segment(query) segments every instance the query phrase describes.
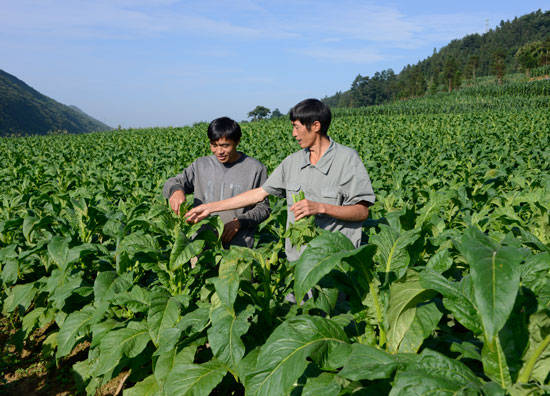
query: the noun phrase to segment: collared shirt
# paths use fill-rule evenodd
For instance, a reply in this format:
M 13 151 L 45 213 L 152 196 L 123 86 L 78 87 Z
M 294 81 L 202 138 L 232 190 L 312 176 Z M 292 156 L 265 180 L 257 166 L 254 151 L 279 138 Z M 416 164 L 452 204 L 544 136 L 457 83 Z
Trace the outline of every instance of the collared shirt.
M 268 178 L 262 187 L 269 194 L 281 197 L 286 197 L 288 208 L 293 204 L 293 196 L 303 189 L 306 199 L 317 202 L 341 206 L 354 205 L 362 201 L 372 204 L 376 201 L 369 176 L 357 152 L 353 149 L 339 144 L 330 139 L 330 144 L 327 150 L 314 166 L 310 161 L 310 152 L 307 148 L 289 155 L 273 172 Z M 316 215 L 316 224 L 321 228 L 331 231 L 340 231 L 349 238 L 356 247 L 360 245 L 362 229 L 362 222 L 353 222 L 336 219 L 327 215 Z M 296 260 L 302 252 L 291 246 L 290 242 L 286 240 L 286 257 L 291 261 Z M 294 221 L 294 214 L 288 209 L 287 224 Z

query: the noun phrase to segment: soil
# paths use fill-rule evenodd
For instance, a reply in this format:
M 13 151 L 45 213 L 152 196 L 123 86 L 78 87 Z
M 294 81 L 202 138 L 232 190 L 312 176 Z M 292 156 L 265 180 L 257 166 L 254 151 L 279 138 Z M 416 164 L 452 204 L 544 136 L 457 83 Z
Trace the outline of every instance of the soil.
M 9 396 L 67 396 L 84 394 L 77 390 L 72 372 L 72 366 L 77 362 L 86 359 L 90 342 L 84 342 L 78 345 L 69 356 L 60 360 L 57 366 L 52 351 L 45 346 L 44 342 L 49 335 L 59 329 L 52 323 L 34 331 L 30 337 L 24 342 L 22 350 L 18 351 L 16 347 L 17 331 L 17 325 L 12 324 L 6 317 L 0 317 L 0 395 Z M 111 380 L 96 392 L 96 396 L 113 396 L 122 394 L 121 384 L 125 379 L 127 373 L 123 372 L 117 377 Z

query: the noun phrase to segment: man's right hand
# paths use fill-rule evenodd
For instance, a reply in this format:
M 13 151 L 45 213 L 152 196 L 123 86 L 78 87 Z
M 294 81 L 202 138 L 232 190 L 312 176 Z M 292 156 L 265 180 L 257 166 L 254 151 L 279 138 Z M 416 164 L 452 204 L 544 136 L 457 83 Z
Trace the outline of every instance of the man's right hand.
M 209 216 L 209 215 L 213 212 L 209 209 L 208 204 L 202 204 L 192 209 L 185 214 L 186 219 L 188 223 L 197 223 L 202 220 Z
M 170 206 L 174 213 L 179 216 L 180 206 L 186 200 L 184 192 L 181 190 L 177 190 L 170 196 L 169 201 Z

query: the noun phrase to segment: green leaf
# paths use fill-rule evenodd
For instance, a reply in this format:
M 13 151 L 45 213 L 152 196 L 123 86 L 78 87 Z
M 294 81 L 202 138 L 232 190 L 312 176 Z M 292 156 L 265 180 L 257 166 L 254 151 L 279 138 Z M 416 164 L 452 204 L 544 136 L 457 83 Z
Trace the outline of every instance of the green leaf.
M 168 293 L 158 292 L 152 295 L 151 304 L 148 311 L 147 320 L 150 335 L 154 345 L 158 347 L 160 341 L 159 337 L 162 330 L 174 327 L 180 318 L 181 304 L 177 298 L 171 297 Z
M 0 276 L 4 285 L 4 287 L 15 284 L 17 282 L 19 275 L 19 265 L 17 260 L 18 256 L 16 251 L 17 247 L 16 243 L 3 248 L 0 251 Z
M 252 257 L 250 254 L 250 249 L 239 247 L 231 247 L 230 251 L 224 256 L 219 265 L 219 276 L 211 280 L 216 289 L 216 292 L 221 302 L 227 306 L 232 306 L 236 299 L 242 274 L 250 268 L 252 261 Z
M 181 232 L 179 232 L 174 243 L 170 256 L 170 271 L 176 271 L 181 268 L 184 264 L 188 263 L 191 259 L 201 253 L 205 244 L 204 240 L 195 240 L 193 241 L 188 238 Z
M 53 301 L 54 305 L 57 309 L 62 310 L 70 296 L 74 293 L 73 292 L 80 288 L 83 284 L 82 272 L 78 273 L 74 275 L 67 276 L 60 271 L 62 270 L 53 270 L 60 272 L 59 277 L 57 280 L 52 276 L 49 280 L 54 280 L 56 284 L 49 298 L 50 301 Z M 52 289 L 52 284 L 48 286 Z
M 210 308 L 209 306 L 201 306 L 195 310 L 184 315 L 182 319 L 178 322 L 176 326 L 183 331 L 190 329 L 191 333 L 195 333 L 203 330 L 208 323 L 209 322 Z
M 83 339 L 86 334 L 86 328 L 91 324 L 94 308 L 90 306 L 86 306 L 80 311 L 73 312 L 67 316 L 61 327 L 57 338 L 58 346 L 56 357 L 58 359 L 71 353 L 74 347 Z
M 384 224 L 380 224 L 380 232 L 372 236 L 370 240 L 372 244 L 376 245 L 378 248 L 377 256 L 380 263 L 379 271 L 386 273 L 385 285 L 389 282 L 390 273 L 394 273 L 397 279 L 403 278 L 410 262 L 410 256 L 407 247 L 413 244 L 419 237 L 420 230 L 416 229 L 400 232 L 393 228 Z
M 479 348 L 475 345 L 471 343 L 467 342 L 458 343 L 454 342 L 451 346 L 451 351 L 461 353 L 457 358 L 459 360 L 466 358 L 477 360 L 481 362 L 481 356 Z
M 193 364 L 195 353 L 200 343 L 196 342 L 180 350 L 177 347 L 165 353 L 159 355 L 154 369 L 154 375 L 158 384 L 163 384 L 166 378 L 176 365 L 183 364 Z
M 150 375 L 142 381 L 137 383 L 132 387 L 123 391 L 123 396 L 152 396 L 159 395 L 160 388 L 154 376 Z
M 18 309 L 19 314 L 22 315 L 29 307 L 34 299 L 37 292 L 34 282 L 25 284 L 17 285 L 10 289 L 6 290 L 7 297 L 4 302 L 2 313 L 7 316 L 7 314 L 12 312 Z
M 442 273 L 450 268 L 451 268 L 453 262 L 448 249 L 443 250 L 439 251 L 430 258 L 426 266 L 426 267 L 434 270 L 439 273 Z
M 341 366 L 350 351 L 349 340 L 341 328 L 333 322 L 325 318 L 302 315 L 302 316 L 290 318 L 274 330 L 266 342 L 261 348 L 257 361 L 256 369 L 245 377 L 245 386 L 248 394 L 257 396 L 262 395 L 270 396 L 285 395 L 303 373 L 308 363 L 306 359 L 310 357 L 319 367 L 327 369 L 335 369 Z
M 447 279 L 430 268 L 427 268 L 419 274 L 421 284 L 424 288 L 434 290 L 442 294 L 444 298 L 443 303 L 446 307 L 462 325 L 471 330 L 476 334 L 481 334 L 483 330 L 478 317 L 477 311 L 473 304 L 474 299 L 472 281 L 469 275 L 465 276 L 460 282 L 453 282 Z
M 111 331 L 103 336 L 99 345 L 100 354 L 99 358 L 99 362 L 94 371 L 94 375 L 101 375 L 106 373 L 115 368 L 123 357 L 131 358 L 135 357 L 144 350 L 150 340 L 149 332 L 146 324 L 142 322 L 130 322 L 128 327 Z
M 19 274 L 19 265 L 17 260 L 5 259 L 7 260 L 3 260 L 3 265 L 1 268 L 1 277 L 4 287 L 15 284 L 17 282 Z
M 542 310 L 530 316 L 528 328 L 529 330 L 529 340 L 528 347 L 523 357 L 524 364 L 517 382 L 528 382 L 532 379 L 542 384 L 546 382 L 550 371 L 550 310 Z
M 348 238 L 339 232 L 329 233 L 325 232 L 311 240 L 302 254 L 295 264 L 295 274 L 294 287 L 296 302 L 299 304 L 307 292 L 321 280 L 321 278 L 330 272 L 335 267 L 339 264 L 342 258 L 351 255 L 350 251 L 354 250 L 354 246 Z
M 53 261 L 57 264 L 60 269 L 64 270 L 67 265 L 69 257 L 69 244 L 70 238 L 58 236 L 54 236 L 48 244 L 48 252 Z
M 537 305 L 539 306 L 539 310 L 546 309 L 550 309 L 550 273 L 548 270 L 550 263 L 550 255 L 547 251 L 539 254 L 528 257 L 525 262 L 521 267 L 522 271 L 521 278 L 522 285 L 529 288 L 537 297 Z
M 443 314 L 437 307 L 433 301 L 432 303 L 421 305 L 416 308 L 415 316 L 413 321 L 402 340 L 399 346 L 399 352 L 410 353 L 416 353 L 420 348 L 424 340 L 434 332 Z
M 390 378 L 401 364 L 390 354 L 373 346 L 356 343 L 352 345 L 352 351 L 342 370 L 339 372 L 339 376 L 355 381 L 364 380 L 373 380 L 377 379 Z
M 417 220 L 416 218 L 415 228 L 420 229 L 425 223 L 429 221 L 431 217 L 435 214 L 443 207 L 449 204 L 451 197 L 455 194 L 451 189 L 446 191 L 437 191 L 432 194 L 431 195 L 430 199 L 421 209 L 417 211 L 418 215 Z
M 524 249 L 499 245 L 476 228 L 470 227 L 464 233 L 460 247 L 461 252 L 465 257 L 471 268 L 471 276 L 473 281 L 476 306 L 480 314 L 487 340 L 491 344 L 499 331 L 504 325 L 513 308 L 518 290 L 521 270 L 520 263 L 528 252 Z
M 480 394 L 481 390 L 481 384 L 478 378 L 467 366 L 460 362 L 445 356 L 440 353 L 426 349 L 407 366 L 406 370 L 402 371 L 397 374 L 391 391 L 389 396 L 430 395 L 467 395 L 476 396 Z
M 105 303 L 110 303 L 113 298 L 119 293 L 127 291 L 133 285 L 132 273 L 127 273 L 119 275 L 114 271 L 105 271 L 99 273 L 94 284 L 95 305 L 99 306 Z
M 125 292 L 115 295 L 112 301 L 112 304 L 122 306 L 131 311 L 135 313 L 140 312 L 146 312 L 149 308 L 151 304 L 151 296 L 153 293 L 147 289 L 141 287 L 135 284 L 130 291 Z
M 209 396 L 211 392 L 225 376 L 227 370 L 223 364 L 215 359 L 202 364 L 180 364 L 176 365 L 167 378 L 164 387 L 164 391 L 167 395 L 190 396 Z
M 160 355 L 168 352 L 174 349 L 182 337 L 183 331 L 176 327 L 174 328 L 166 328 L 161 330 L 159 334 L 158 341 L 158 347 L 156 351 L 155 350 L 155 355 Z
M 318 377 L 308 378 L 306 383 L 303 388 L 301 396 L 317 396 L 321 395 L 326 396 L 338 396 L 340 392 L 341 386 L 335 381 L 336 375 L 331 373 L 321 373 Z
M 245 346 L 241 338 L 248 330 L 250 326 L 250 319 L 254 313 L 254 307 L 249 305 L 245 310 L 236 315 L 232 308 L 221 306 L 215 309 L 211 315 L 212 327 L 208 329 L 208 338 L 212 351 L 217 358 L 231 368 L 233 372 L 237 372 L 237 367 L 245 352 Z
M 406 277 L 400 281 L 393 283 L 390 288 L 390 299 L 386 317 L 388 323 L 387 346 L 388 351 L 393 352 L 397 352 L 402 341 L 406 334 L 410 329 L 414 321 L 416 314 L 416 308 L 417 304 L 431 299 L 435 293 L 431 290 L 424 289 L 420 284 L 418 275 L 415 272 L 409 271 Z
M 510 374 L 510 370 L 507 363 L 505 353 L 502 348 L 499 337 L 495 337 L 492 343 L 485 342 L 482 349 L 482 360 L 484 372 L 485 375 L 505 388 L 509 387 L 512 383 L 512 379 Z

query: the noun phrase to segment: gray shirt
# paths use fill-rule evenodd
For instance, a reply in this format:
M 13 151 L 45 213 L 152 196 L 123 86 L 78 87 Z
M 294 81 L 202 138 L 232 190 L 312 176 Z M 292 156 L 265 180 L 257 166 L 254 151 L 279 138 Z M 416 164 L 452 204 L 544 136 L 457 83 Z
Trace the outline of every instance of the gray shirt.
M 288 156 L 274 171 L 263 185 L 263 189 L 270 194 L 282 197 L 286 197 L 288 208 L 293 204 L 292 196 L 303 189 L 306 199 L 316 202 L 342 206 L 353 205 L 363 201 L 372 204 L 376 201 L 369 176 L 358 154 L 354 149 L 339 144 L 330 139 L 330 146 L 315 165 L 310 164 L 310 154 L 309 149 L 303 149 Z M 316 215 L 316 226 L 331 231 L 340 231 L 349 238 L 356 247 L 360 245 L 362 229 L 362 222 L 353 222 L 336 219 L 327 215 Z M 294 248 L 287 238 L 286 243 L 286 250 L 287 258 L 291 261 L 298 259 L 301 252 Z M 288 209 L 287 224 L 294 221 L 294 214 Z
M 186 194 L 194 193 L 194 206 L 206 203 L 214 202 L 229 198 L 251 189 L 262 186 L 267 177 L 267 170 L 261 162 L 240 152 L 241 157 L 233 163 L 223 164 L 218 161 L 215 155 L 198 158 L 180 174 L 167 180 L 163 188 L 163 195 L 168 199 L 176 190 L 181 190 Z M 270 213 L 268 198 L 255 205 L 239 209 L 221 212 L 217 213 L 220 217 L 224 224 L 236 218 L 240 221 L 241 227 L 239 231 L 229 244 L 234 245 L 252 247 L 254 240 L 254 233 L 257 225 L 268 217 Z

